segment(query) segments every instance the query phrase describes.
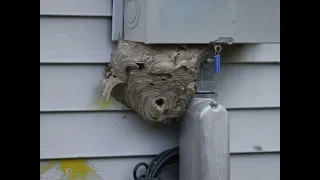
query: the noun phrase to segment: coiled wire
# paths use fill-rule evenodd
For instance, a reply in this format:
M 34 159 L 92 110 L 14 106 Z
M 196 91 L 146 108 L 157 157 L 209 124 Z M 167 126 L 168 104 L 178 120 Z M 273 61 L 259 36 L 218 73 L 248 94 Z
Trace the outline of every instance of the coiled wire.
M 174 147 L 176 148 L 169 149 L 162 152 L 158 155 L 151 161 L 149 165 L 147 163 L 143 162 L 138 163 L 134 168 L 133 173 L 134 180 L 159 180 L 158 174 L 165 170 L 179 165 L 179 147 Z M 146 170 L 145 174 L 143 174 L 139 176 L 137 176 L 137 170 L 142 166 L 144 166 Z

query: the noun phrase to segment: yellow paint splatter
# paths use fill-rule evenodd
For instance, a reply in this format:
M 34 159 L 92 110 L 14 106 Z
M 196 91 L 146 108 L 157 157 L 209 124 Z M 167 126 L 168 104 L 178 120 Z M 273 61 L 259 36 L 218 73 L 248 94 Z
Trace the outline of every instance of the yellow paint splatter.
M 92 179 L 92 176 L 94 176 L 98 179 L 101 179 L 101 176 L 91 167 L 90 167 L 84 159 L 67 159 L 65 160 L 61 160 L 54 162 L 50 162 L 44 165 L 40 165 L 40 176 L 44 174 L 47 171 L 55 166 L 58 169 L 62 172 L 65 180 L 81 180 Z
M 97 99 L 94 101 L 96 105 L 101 107 L 103 109 L 107 110 L 110 104 L 111 104 L 109 99 L 109 101 L 106 101 Z
M 55 162 L 49 162 L 43 165 L 40 165 L 40 176 L 48 170 L 52 168 L 58 164 Z
M 81 159 L 69 159 L 67 160 L 61 160 L 60 163 L 60 169 L 64 174 L 64 176 L 66 176 L 68 180 L 74 180 L 83 179 L 87 179 L 88 175 L 91 175 L 98 176 L 94 169 L 93 169 L 87 164 L 85 160 Z
M 108 109 L 109 105 L 110 105 L 110 101 L 102 101 L 101 105 L 103 109 Z

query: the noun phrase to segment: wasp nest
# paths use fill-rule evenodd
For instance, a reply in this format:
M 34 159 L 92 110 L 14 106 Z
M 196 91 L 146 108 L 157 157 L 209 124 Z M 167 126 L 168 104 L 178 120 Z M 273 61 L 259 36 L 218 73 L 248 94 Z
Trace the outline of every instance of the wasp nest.
M 141 43 L 120 40 L 111 54 L 111 61 L 106 68 L 106 76 L 102 83 L 102 94 L 104 99 L 108 100 L 111 94 L 117 100 L 135 111 L 145 120 L 153 122 L 166 123 L 172 120 L 178 120 L 182 115 L 190 100 L 195 93 L 196 83 L 201 62 L 205 57 L 206 47 L 201 45 L 190 45 L 186 46 L 172 45 L 149 45 Z

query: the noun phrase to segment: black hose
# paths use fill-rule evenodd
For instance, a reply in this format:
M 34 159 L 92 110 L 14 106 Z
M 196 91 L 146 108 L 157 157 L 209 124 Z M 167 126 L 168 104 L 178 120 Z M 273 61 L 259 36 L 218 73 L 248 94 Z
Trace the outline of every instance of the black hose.
M 169 149 L 162 152 L 158 155 L 151 161 L 149 165 L 147 163 L 143 162 L 138 163 L 134 168 L 133 173 L 134 180 L 159 180 L 158 175 L 161 172 L 165 170 L 170 168 L 175 167 L 179 164 L 179 147 L 174 147 L 176 148 Z M 146 170 L 145 174 L 141 175 L 138 178 L 137 174 L 137 170 L 142 166 L 144 166 Z

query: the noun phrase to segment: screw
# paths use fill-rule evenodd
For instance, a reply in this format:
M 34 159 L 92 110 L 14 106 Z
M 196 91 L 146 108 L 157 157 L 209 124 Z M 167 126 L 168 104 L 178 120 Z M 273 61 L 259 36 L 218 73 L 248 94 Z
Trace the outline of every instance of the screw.
M 210 101 L 210 106 L 213 107 L 217 105 L 218 104 L 214 101 L 212 101 L 211 103 Z

